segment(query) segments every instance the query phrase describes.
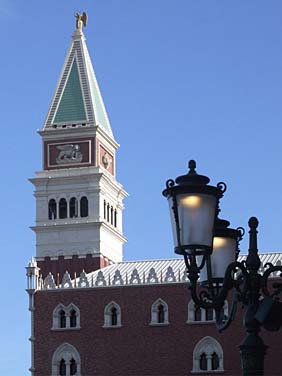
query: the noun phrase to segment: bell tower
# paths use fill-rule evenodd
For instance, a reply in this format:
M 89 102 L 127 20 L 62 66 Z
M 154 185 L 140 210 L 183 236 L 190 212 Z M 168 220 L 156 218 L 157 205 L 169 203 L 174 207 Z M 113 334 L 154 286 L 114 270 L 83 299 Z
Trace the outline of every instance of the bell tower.
M 72 39 L 43 128 L 38 132 L 42 138 L 43 158 L 43 170 L 36 173 L 34 178 L 30 179 L 35 188 L 36 210 L 36 223 L 32 228 L 36 235 L 36 261 L 44 278 L 49 272 L 61 276 L 66 270 L 73 276 L 83 270 L 89 272 L 116 262 L 122 261 L 122 247 L 126 240 L 122 232 L 122 221 L 123 199 L 128 196 L 121 184 L 117 183 L 115 171 L 116 151 L 119 146 L 114 138 L 111 127 L 96 78 L 86 44 L 83 29 L 87 21 L 86 13 L 81 14 L 76 13 L 76 26 Z

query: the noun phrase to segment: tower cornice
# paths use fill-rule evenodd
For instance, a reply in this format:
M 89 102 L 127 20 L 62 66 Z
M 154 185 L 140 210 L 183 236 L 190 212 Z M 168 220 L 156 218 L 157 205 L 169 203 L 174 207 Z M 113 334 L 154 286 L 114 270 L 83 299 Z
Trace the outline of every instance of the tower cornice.
M 75 128 L 70 124 L 64 128 L 59 128 L 53 129 L 51 128 L 42 130 L 38 130 L 38 134 L 41 136 L 44 141 L 53 140 L 55 138 L 59 140 L 68 138 L 72 137 L 81 138 L 79 137 L 92 136 L 99 135 L 111 145 L 115 150 L 119 148 L 120 145 L 111 137 L 101 127 L 95 126 L 90 126 L 84 127 L 77 124 Z

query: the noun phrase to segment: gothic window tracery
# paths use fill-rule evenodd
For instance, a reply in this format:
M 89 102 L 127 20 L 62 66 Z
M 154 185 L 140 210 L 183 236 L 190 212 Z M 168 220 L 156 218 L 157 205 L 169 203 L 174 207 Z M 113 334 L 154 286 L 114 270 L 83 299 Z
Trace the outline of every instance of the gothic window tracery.
M 111 328 L 120 327 L 121 325 L 121 309 L 119 305 L 115 302 L 113 301 L 106 305 L 106 306 L 104 310 L 104 327 L 107 328 Z
M 59 327 L 62 328 L 66 328 L 66 315 L 64 310 L 60 310 L 59 315 Z
M 211 359 L 212 369 L 213 370 L 217 370 L 219 367 L 219 358 L 217 353 L 215 351 L 212 355 Z
M 196 308 L 195 306 L 194 313 L 194 321 L 202 321 L 202 312 L 201 308 L 197 306 Z
M 215 339 L 208 336 L 201 339 L 196 345 L 193 352 L 193 367 L 192 372 L 216 372 L 220 371 L 220 372 L 224 371 L 223 364 L 223 350 L 219 342 Z
M 75 347 L 68 343 L 64 343 L 57 348 L 53 355 L 52 360 L 52 376 L 65 376 L 69 375 L 76 376 L 81 376 L 81 366 L 80 355 Z
M 151 309 L 151 321 L 150 325 L 165 325 L 169 324 L 168 309 L 168 305 L 163 299 L 159 298 L 152 304 Z
M 113 326 L 117 325 L 117 311 L 116 307 L 113 307 L 111 310 L 111 325 Z
M 209 308 L 210 309 L 206 309 L 205 312 L 205 319 L 206 321 L 210 321 L 214 320 L 214 310 Z
M 66 374 L 66 363 L 64 359 L 61 359 L 59 367 L 59 375 L 61 376 L 65 376 Z
M 202 370 L 206 371 L 207 369 L 207 357 L 205 353 L 202 353 L 200 356 L 200 370 Z
M 77 306 L 72 303 L 67 306 L 60 304 L 54 309 L 53 314 L 53 323 L 52 330 L 60 330 L 79 329 L 80 327 L 80 312 Z
M 76 375 L 77 373 L 77 365 L 75 359 L 72 358 L 70 362 L 70 375 Z
M 195 305 L 195 304 L 192 299 L 188 305 L 188 316 L 187 323 L 190 324 L 196 323 L 199 324 L 203 324 L 215 321 L 215 313 L 213 309 L 204 309 Z M 220 312 L 220 316 L 223 320 L 224 319 L 229 316 L 228 315 L 228 303 L 226 300 Z
M 165 319 L 165 310 L 163 304 L 159 304 L 158 307 L 158 323 L 164 323 Z
M 77 326 L 77 313 L 73 308 L 70 312 L 70 327 L 73 328 Z

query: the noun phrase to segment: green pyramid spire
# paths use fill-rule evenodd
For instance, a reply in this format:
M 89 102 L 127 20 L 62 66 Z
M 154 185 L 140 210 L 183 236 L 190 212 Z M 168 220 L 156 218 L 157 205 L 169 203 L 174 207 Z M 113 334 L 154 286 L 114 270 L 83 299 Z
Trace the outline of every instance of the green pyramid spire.
M 71 70 L 68 78 L 67 79 L 65 87 L 62 93 L 61 97 L 54 120 L 54 123 L 66 122 L 85 121 L 87 119 L 84 105 L 83 98 L 79 76 L 77 65 L 76 58 L 74 58 Z
M 88 126 L 93 126 L 100 127 L 113 139 L 113 134 L 100 90 L 91 61 L 86 44 L 84 35 L 81 28 L 77 28 L 74 33 L 71 45 L 64 64 L 63 68 L 44 126 L 44 130 L 71 126 L 74 124 Z

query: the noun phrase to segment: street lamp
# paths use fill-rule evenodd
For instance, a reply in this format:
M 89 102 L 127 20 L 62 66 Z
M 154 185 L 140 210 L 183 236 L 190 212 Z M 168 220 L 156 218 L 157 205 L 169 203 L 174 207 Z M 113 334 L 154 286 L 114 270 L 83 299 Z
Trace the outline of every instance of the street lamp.
M 282 290 L 282 283 L 273 283 L 269 290 L 268 286 L 269 278 L 276 272 L 282 272 L 282 266 L 275 266 L 269 263 L 265 266 L 265 272 L 261 276 L 259 269 L 261 264 L 257 247 L 257 234 L 258 220 L 253 216 L 249 221 L 249 249 L 246 261 L 238 262 L 239 242 L 244 234 L 243 228 L 232 229 L 229 222 L 218 218 L 219 212 L 219 201 L 226 189 L 226 185 L 221 182 L 214 186 L 208 185 L 210 178 L 197 174 L 195 161 L 190 160 L 188 174 L 177 177 L 175 181 L 171 179 L 167 181 L 163 194 L 168 200 L 175 249 L 175 253 L 183 255 L 190 284 L 191 296 L 197 306 L 207 309 L 214 309 L 218 328 L 220 332 L 228 327 L 234 318 L 236 313 L 238 302 L 242 304 L 244 311 L 244 324 L 247 334 L 240 347 L 243 376 L 260 376 L 264 374 L 264 357 L 267 349 L 259 335 L 261 325 L 268 330 L 277 331 L 282 325 L 282 305 L 279 301 L 279 295 Z M 223 317 L 221 313 L 228 293 L 233 288 L 232 306 L 228 317 Z

